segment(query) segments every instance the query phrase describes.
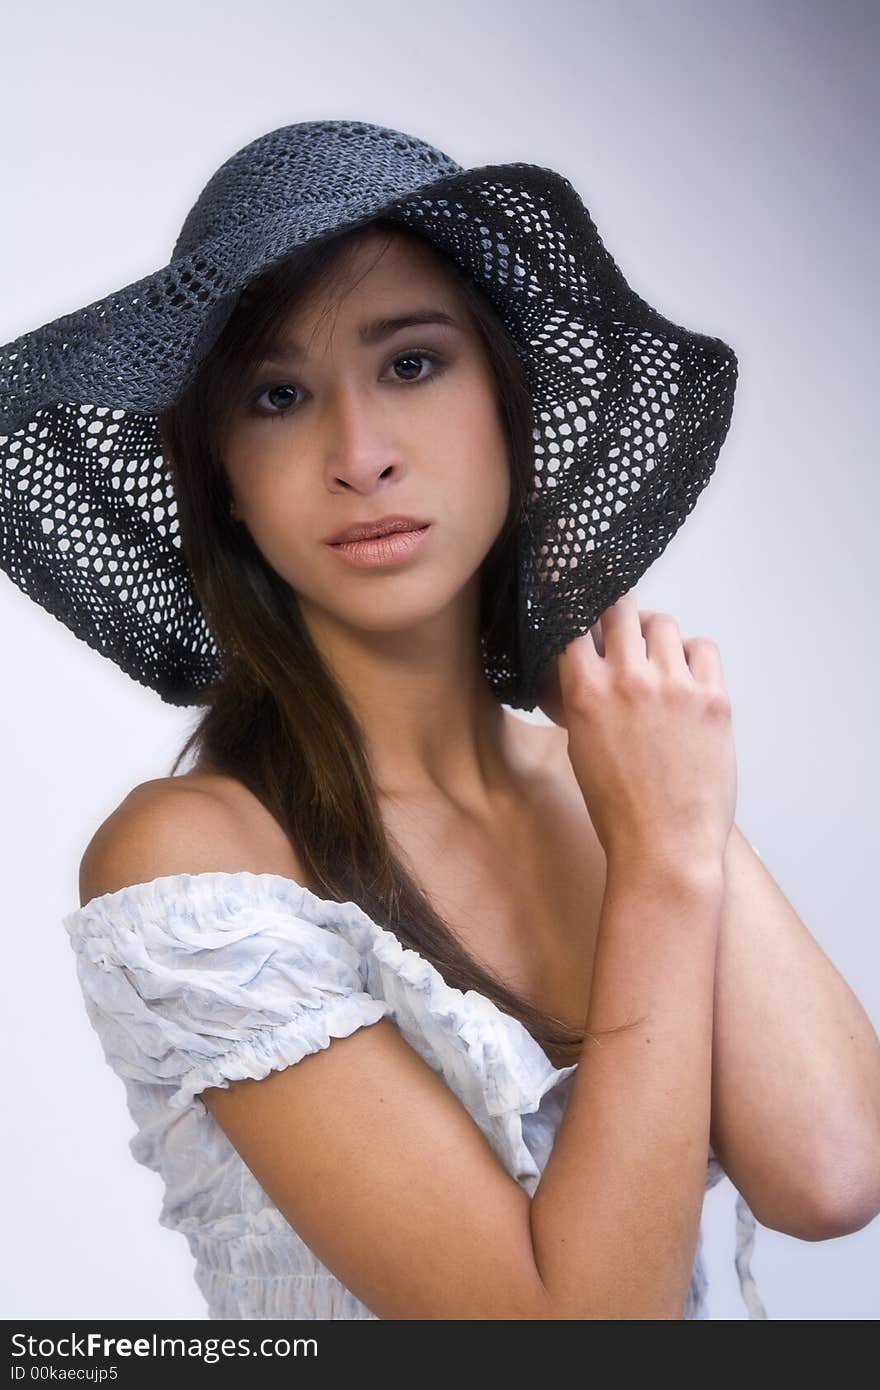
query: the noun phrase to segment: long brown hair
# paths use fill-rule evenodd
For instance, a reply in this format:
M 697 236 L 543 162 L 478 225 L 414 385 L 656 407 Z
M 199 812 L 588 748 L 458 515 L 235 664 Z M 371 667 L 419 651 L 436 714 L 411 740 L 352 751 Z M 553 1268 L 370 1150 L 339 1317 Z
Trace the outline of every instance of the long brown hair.
M 521 361 L 491 302 L 450 259 L 416 233 L 378 218 L 367 224 L 296 250 L 250 283 L 184 392 L 159 419 L 160 436 L 175 491 L 181 540 L 194 587 L 223 661 L 223 676 L 202 696 L 206 709 L 173 763 L 172 775 L 194 746 L 201 761 L 240 781 L 258 798 L 286 834 L 316 894 L 335 901 L 351 901 L 432 963 L 450 986 L 479 992 L 522 1023 L 540 1045 L 577 1061 L 584 1036 L 517 995 L 470 957 L 406 867 L 387 834 L 357 721 L 302 623 L 294 591 L 265 560 L 244 526 L 229 517 L 231 495 L 222 459 L 223 431 L 243 392 L 249 368 L 305 293 L 326 285 L 364 234 L 385 229 L 380 256 L 392 235 L 416 237 L 433 251 L 457 285 L 487 353 L 497 387 L 497 405 L 508 444 L 511 486 L 507 519 L 481 567 L 480 639 L 484 653 L 497 652 L 514 632 L 517 527 L 525 507 L 533 466 L 532 404 Z

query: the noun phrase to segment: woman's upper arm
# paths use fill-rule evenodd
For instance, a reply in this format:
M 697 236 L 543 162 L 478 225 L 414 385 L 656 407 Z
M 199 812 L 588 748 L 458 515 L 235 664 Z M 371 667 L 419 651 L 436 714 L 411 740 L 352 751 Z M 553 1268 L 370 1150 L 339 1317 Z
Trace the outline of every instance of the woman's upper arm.
M 530 1199 L 499 1162 L 480 1130 L 455 1095 L 385 1018 L 260 1081 L 241 1080 L 226 1088 L 202 1091 L 201 1098 L 272 1201 L 321 1262 L 378 1317 L 386 1319 L 532 1319 L 551 1316 L 530 1243 Z
M 289 1066 L 278 1061 L 267 1076 L 232 1080 L 194 1090 L 282 1215 L 329 1271 L 378 1317 L 385 1319 L 536 1319 L 554 1316 L 533 1255 L 529 1196 L 506 1171 L 466 1108 L 386 1017 L 321 1045 Z M 188 787 L 175 787 L 173 780 L 139 787 L 100 827 L 83 857 L 79 889 L 83 903 L 126 886 L 169 875 L 216 871 L 274 873 L 236 814 L 219 800 Z M 196 1051 L 226 1045 L 211 1034 L 212 1001 L 203 1036 L 195 1037 Z M 315 927 L 306 923 L 300 945 L 311 961 Z M 250 999 L 249 964 L 238 967 Z M 198 1004 L 189 988 L 187 1023 Z M 233 1001 L 242 999 L 241 984 L 231 984 Z M 251 1011 L 236 1004 L 235 1020 Z M 296 1029 L 295 1004 L 289 1008 Z

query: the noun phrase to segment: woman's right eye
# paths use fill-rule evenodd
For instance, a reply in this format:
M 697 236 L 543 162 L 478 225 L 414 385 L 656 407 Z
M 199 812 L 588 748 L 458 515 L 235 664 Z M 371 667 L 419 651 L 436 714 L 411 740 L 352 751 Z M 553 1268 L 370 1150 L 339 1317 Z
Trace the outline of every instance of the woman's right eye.
M 277 393 L 292 393 L 298 389 L 287 383 L 278 383 L 261 387 L 256 395 L 251 400 L 251 413 L 264 417 L 275 418 L 282 418 L 290 413 L 292 401 L 277 400 Z M 274 409 L 266 409 L 258 404 L 261 398 L 276 393 L 276 399 L 274 404 L 280 408 Z

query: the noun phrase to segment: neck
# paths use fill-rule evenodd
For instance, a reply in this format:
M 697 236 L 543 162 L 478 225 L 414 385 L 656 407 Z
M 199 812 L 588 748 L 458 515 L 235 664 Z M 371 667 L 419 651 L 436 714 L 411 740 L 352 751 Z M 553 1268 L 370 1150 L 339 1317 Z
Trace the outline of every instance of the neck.
M 491 689 L 482 666 L 478 637 L 465 641 L 455 615 L 446 611 L 416 628 L 386 634 L 328 624 L 325 615 L 304 615 L 319 650 L 341 686 L 359 724 L 379 795 L 392 798 L 441 796 L 479 815 L 491 810 L 493 799 L 508 795 L 517 770 L 516 728 L 522 723 L 504 709 Z M 466 630 L 477 632 L 476 622 Z

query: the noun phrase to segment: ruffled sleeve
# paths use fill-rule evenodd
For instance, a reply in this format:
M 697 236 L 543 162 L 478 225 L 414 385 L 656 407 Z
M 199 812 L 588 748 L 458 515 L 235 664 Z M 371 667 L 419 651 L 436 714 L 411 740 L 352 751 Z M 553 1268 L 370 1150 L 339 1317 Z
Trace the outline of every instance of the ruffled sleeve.
M 207 1087 L 227 1087 L 232 1080 L 264 1077 L 391 1013 L 391 1005 L 366 992 L 364 962 L 357 941 L 339 932 L 335 904 L 325 903 L 324 919 L 303 905 L 319 902 L 291 881 L 275 875 L 219 872 L 161 878 L 99 897 L 62 919 L 76 957 L 77 972 L 90 1020 L 99 1036 L 107 1062 L 122 1078 L 166 1088 L 168 1105 L 182 1111 Z

